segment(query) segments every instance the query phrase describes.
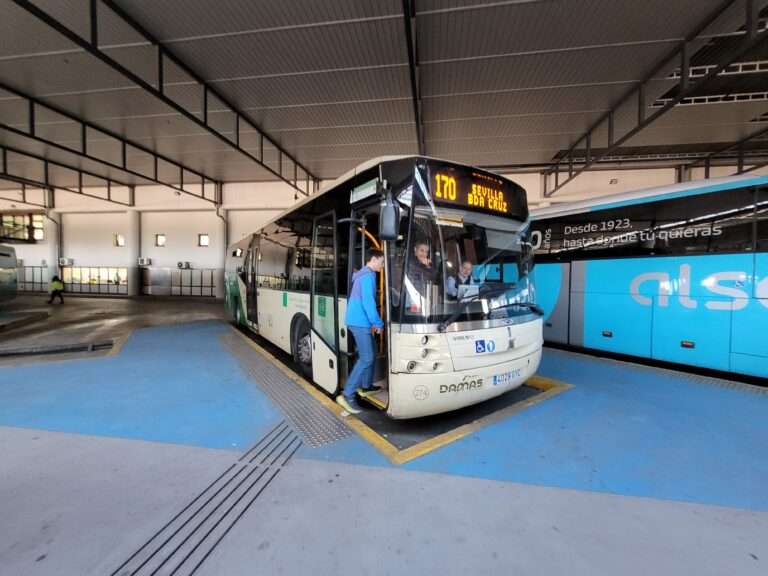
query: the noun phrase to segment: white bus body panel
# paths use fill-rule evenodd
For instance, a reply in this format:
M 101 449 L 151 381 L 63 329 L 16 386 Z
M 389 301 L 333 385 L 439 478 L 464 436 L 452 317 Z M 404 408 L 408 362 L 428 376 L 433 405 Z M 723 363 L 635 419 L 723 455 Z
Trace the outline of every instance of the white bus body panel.
M 335 393 L 338 385 L 338 363 L 336 354 L 313 329 L 311 333 L 313 379 L 316 384 L 331 394 Z
M 304 314 L 309 321 L 310 314 L 310 299 L 308 293 L 300 293 L 282 290 L 277 290 L 259 287 L 257 293 L 258 330 L 260 334 L 286 352 L 291 354 L 291 321 L 298 312 Z
M 398 370 L 401 363 L 406 362 L 405 354 L 421 351 L 424 347 L 413 344 L 424 335 L 405 333 L 393 334 L 393 349 L 401 351 L 390 377 L 388 415 L 400 419 L 419 417 L 453 410 L 489 399 L 520 386 L 538 370 L 541 356 L 543 321 L 538 319 L 527 323 L 497 328 L 427 335 L 433 343 L 428 344 L 429 353 L 426 358 L 417 360 L 412 372 Z M 454 366 L 440 364 L 451 356 Z M 438 363 L 438 370 L 432 371 L 433 361 Z M 488 341 L 494 342 L 488 352 Z
M 485 330 L 452 333 L 446 334 L 455 370 L 459 371 L 480 368 L 508 362 L 530 354 L 541 347 L 543 342 L 543 320 L 538 320 L 521 324 Z

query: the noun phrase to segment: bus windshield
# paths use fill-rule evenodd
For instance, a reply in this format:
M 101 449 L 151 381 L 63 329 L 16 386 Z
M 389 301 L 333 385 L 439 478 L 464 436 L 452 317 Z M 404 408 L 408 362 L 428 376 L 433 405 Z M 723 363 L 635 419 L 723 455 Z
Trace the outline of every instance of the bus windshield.
M 409 206 L 412 195 L 409 189 L 405 212 L 413 211 L 408 230 L 397 243 L 395 258 L 390 260 L 392 319 L 407 324 L 435 324 L 499 319 L 530 315 L 533 298 L 533 286 L 528 277 L 532 255 L 527 226 L 516 220 L 433 206 L 429 201 L 420 202 L 414 197 L 413 206 Z

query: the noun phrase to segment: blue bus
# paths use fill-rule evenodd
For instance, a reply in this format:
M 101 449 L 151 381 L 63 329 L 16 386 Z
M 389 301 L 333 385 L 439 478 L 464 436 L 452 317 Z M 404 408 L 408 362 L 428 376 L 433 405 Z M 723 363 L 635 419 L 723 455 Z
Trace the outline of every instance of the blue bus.
M 743 375 L 768 378 L 768 177 L 739 176 L 694 182 L 615 195 L 534 211 L 531 238 L 535 254 L 534 274 L 537 304 L 545 311 L 544 340 L 552 343 Z

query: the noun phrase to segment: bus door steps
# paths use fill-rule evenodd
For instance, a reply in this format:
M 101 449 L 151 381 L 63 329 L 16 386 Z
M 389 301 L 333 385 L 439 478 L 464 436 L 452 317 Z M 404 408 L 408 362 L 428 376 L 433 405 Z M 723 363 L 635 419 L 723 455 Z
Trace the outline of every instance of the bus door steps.
M 388 403 L 388 389 L 385 388 L 381 390 L 373 392 L 365 392 L 357 391 L 360 398 L 368 402 L 380 410 L 386 410 Z
M 19 357 L 41 355 L 70 353 L 87 352 L 92 352 L 112 349 L 114 345 L 114 340 L 108 339 L 104 340 L 91 342 L 82 342 L 40 346 L 33 346 L 13 348 L 0 348 L 0 358 L 13 357 Z

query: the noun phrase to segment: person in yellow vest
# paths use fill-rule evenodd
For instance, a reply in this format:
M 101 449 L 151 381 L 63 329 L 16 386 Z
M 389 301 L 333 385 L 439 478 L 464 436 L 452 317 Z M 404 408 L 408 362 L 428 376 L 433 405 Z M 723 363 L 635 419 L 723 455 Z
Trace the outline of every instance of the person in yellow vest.
M 48 304 L 53 304 L 54 298 L 58 297 L 62 305 L 64 302 L 63 298 L 64 284 L 58 276 L 54 276 L 50 283 L 50 293 L 51 295 Z

